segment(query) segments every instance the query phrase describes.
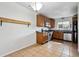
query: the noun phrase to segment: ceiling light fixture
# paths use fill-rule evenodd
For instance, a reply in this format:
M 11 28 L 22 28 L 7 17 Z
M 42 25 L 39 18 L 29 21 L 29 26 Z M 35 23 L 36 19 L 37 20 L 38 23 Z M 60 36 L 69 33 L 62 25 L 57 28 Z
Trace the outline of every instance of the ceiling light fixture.
M 33 10 L 37 12 L 42 8 L 43 4 L 39 2 L 33 2 L 32 1 L 31 6 L 33 9 Z

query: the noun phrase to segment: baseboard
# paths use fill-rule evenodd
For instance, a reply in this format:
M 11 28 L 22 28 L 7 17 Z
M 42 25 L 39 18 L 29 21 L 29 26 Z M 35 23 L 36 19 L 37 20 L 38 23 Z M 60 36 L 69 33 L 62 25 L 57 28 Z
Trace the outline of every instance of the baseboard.
M 0 56 L 0 57 L 4 57 L 12 53 L 22 49 L 25 48 L 26 48 L 35 44 L 37 43 L 35 42 L 31 43 L 29 45 L 25 46 L 22 47 L 17 49 L 4 54 Z
M 61 39 L 57 39 L 55 38 L 54 40 L 66 41 L 67 42 L 71 42 L 73 41 Z
M 66 40 L 62 40 L 67 42 L 71 42 L 73 41 Z

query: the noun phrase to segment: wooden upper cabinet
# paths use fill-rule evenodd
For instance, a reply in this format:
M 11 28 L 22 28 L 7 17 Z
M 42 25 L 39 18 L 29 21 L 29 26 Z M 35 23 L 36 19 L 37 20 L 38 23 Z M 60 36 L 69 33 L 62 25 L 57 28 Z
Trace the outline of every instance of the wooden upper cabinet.
M 46 27 L 44 26 L 54 28 L 55 26 L 55 20 L 51 18 L 49 18 L 45 16 L 41 15 L 37 15 L 37 26 L 40 27 Z
M 37 15 L 37 26 L 40 27 L 44 27 L 45 21 L 45 19 L 46 17 L 42 15 Z
M 54 28 L 55 26 L 55 20 L 54 19 L 50 19 L 49 17 L 48 22 L 51 28 Z
M 54 19 L 50 19 L 52 29 L 53 28 L 55 27 L 55 20 Z

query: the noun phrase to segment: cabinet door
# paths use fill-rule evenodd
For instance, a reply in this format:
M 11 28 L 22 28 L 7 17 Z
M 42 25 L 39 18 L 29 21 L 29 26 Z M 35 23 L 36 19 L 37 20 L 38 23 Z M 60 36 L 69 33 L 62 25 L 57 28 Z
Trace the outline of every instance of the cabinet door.
M 39 44 L 43 43 L 43 35 L 41 33 L 37 32 L 36 35 L 37 43 Z
M 45 21 L 45 16 L 41 15 L 37 15 L 37 26 L 40 27 L 44 27 Z
M 53 28 L 55 27 L 55 20 L 54 19 L 50 19 L 50 23 L 52 29 Z
M 47 40 L 47 35 L 45 33 L 41 32 L 37 32 L 36 35 L 37 39 L 37 43 L 40 44 L 42 44 L 46 42 Z
M 55 26 L 55 20 L 53 18 L 51 21 L 51 27 L 54 28 Z
M 63 40 L 64 34 L 63 32 L 55 31 L 53 33 L 53 39 L 59 39 Z
M 53 19 L 48 18 L 50 19 L 47 20 L 51 28 L 54 28 L 55 26 L 55 20 Z
M 47 42 L 48 38 L 48 34 L 47 33 L 43 33 L 43 42 Z

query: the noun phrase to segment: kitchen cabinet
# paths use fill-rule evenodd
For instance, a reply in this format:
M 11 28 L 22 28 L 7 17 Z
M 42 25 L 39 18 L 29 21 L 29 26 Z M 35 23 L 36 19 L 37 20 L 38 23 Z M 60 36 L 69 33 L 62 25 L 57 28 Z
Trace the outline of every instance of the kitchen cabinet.
M 42 15 L 37 15 L 37 26 L 40 27 L 44 27 L 45 25 L 45 21 L 46 17 Z
M 52 28 L 56 27 L 55 26 L 55 20 L 51 18 L 48 18 L 46 22 L 46 26 Z
M 54 28 L 55 28 L 55 19 L 51 19 L 51 27 Z
M 36 32 L 36 36 L 37 42 L 38 44 L 42 44 L 46 42 L 47 42 L 48 37 L 46 32 Z
M 37 15 L 37 27 L 47 27 L 54 28 L 55 26 L 55 20 L 53 18 L 49 18 L 45 16 L 41 15 Z
M 53 39 L 63 40 L 64 38 L 64 33 L 59 31 L 53 31 L 52 38 Z

